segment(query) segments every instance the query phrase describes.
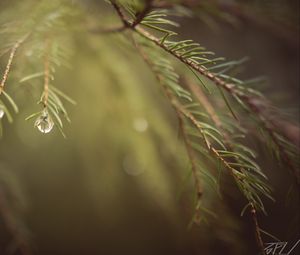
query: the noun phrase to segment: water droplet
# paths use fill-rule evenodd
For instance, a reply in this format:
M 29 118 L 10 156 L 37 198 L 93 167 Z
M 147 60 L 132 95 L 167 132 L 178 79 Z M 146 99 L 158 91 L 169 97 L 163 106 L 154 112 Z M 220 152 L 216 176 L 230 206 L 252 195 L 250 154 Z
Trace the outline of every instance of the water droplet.
M 49 115 L 48 111 L 45 108 L 42 113 L 37 119 L 35 122 L 35 126 L 39 129 L 40 132 L 45 133 L 49 133 L 52 129 L 54 125 L 54 123 L 50 116 Z
M 0 106 L 0 119 L 2 119 L 5 113 L 3 108 Z

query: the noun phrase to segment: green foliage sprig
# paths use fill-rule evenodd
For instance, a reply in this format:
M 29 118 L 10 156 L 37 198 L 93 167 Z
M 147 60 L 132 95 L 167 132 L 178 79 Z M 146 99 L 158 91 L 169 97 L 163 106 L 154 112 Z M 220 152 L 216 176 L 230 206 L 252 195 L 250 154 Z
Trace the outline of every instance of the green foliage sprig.
M 4 91 L 4 86 L 8 78 L 17 49 L 23 46 L 22 50 L 30 56 L 35 56 L 35 59 L 30 61 L 40 62 L 40 66 L 44 66 L 44 70 L 32 73 L 21 78 L 19 83 L 27 83 L 37 79 L 44 78 L 43 91 L 40 99 L 37 103 L 42 105 L 42 110 L 34 113 L 27 117 L 26 121 L 36 117 L 35 126 L 43 133 L 47 133 L 51 131 L 54 125 L 59 129 L 63 136 L 65 136 L 62 130 L 63 126 L 63 122 L 61 116 L 70 122 L 66 109 L 61 99 L 63 99 L 75 105 L 75 101 L 58 89 L 52 85 L 55 75 L 56 68 L 61 66 L 70 67 L 69 61 L 70 55 L 70 45 L 66 36 L 67 26 L 66 21 L 73 13 L 67 5 L 57 9 L 60 4 L 59 0 L 50 4 L 43 2 L 38 4 L 35 11 L 23 20 L 22 26 L 17 22 L 11 25 L 15 29 L 8 29 L 4 25 L 1 33 L 9 39 L 15 38 L 20 34 L 26 34 L 14 43 L 8 43 L 1 50 L 3 56 L 10 51 L 8 62 L 1 82 L 0 93 L 5 97 L 16 113 L 19 111 L 16 102 Z M 3 101 L 0 101 L 1 118 L 5 115 L 11 123 L 13 120 L 12 115 Z

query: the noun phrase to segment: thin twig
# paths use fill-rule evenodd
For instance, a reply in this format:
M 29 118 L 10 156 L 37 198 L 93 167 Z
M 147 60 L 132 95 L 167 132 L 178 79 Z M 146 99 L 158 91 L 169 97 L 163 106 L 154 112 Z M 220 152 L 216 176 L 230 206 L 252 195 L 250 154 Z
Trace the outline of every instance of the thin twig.
M 183 116 L 179 113 L 177 113 L 179 121 L 179 125 L 182 135 L 183 139 L 186 149 L 191 165 L 192 172 L 194 179 L 196 191 L 196 193 L 198 201 L 200 201 L 202 197 L 203 193 L 203 189 L 202 186 L 201 181 L 197 173 L 196 159 L 195 154 L 189 139 L 188 139 L 186 131 L 184 124 Z
M 250 208 L 253 222 L 254 226 L 254 230 L 256 235 L 256 240 L 259 246 L 261 253 L 261 254 L 265 255 L 266 253 L 264 245 L 262 238 L 261 233 L 259 226 L 258 221 L 256 210 L 253 204 L 251 202 L 250 204 Z
M 146 0 L 145 5 L 143 9 L 136 17 L 136 18 L 132 24 L 131 27 L 133 27 L 133 28 L 139 24 L 140 24 L 140 23 L 150 11 L 151 11 L 152 7 L 153 0 Z
M 209 100 L 206 96 L 202 91 L 200 87 L 196 85 L 191 81 L 190 80 L 186 80 L 187 85 L 193 93 L 198 101 L 203 106 L 210 116 L 215 125 L 222 131 L 222 134 L 224 138 L 224 142 L 227 147 L 232 151 L 234 151 L 233 147 L 230 140 L 230 136 L 224 127 L 222 123 L 214 109 Z M 256 240 L 262 254 L 265 254 L 264 245 L 261 235 L 257 217 L 257 214 L 254 206 L 253 203 L 250 203 L 251 207 L 251 214 L 254 225 Z
M 209 114 L 211 118 L 215 124 L 218 128 L 222 128 L 222 123 L 219 117 L 216 113 L 213 107 L 204 93 L 203 93 L 201 88 L 189 80 L 187 80 L 186 78 L 185 83 L 193 93 L 198 100 L 203 106 Z
M 13 60 L 17 50 L 21 45 L 27 38 L 30 35 L 28 34 L 27 34 L 16 42 L 12 48 L 10 54 L 7 65 L 6 66 L 2 79 L 0 85 L 0 96 L 4 88 L 5 84 L 8 78 L 9 73 L 12 65 Z
M 46 38 L 45 45 L 44 62 L 44 84 L 43 101 L 44 107 L 46 108 L 48 103 L 49 91 L 50 72 L 50 61 L 49 57 L 51 45 L 51 40 L 48 38 Z
M 125 28 L 126 27 L 130 27 L 130 24 L 127 20 L 121 9 L 121 8 L 117 3 L 115 0 L 110 0 L 110 2 L 116 11 L 122 22 Z
M 203 190 L 202 186 L 201 181 L 197 173 L 196 158 L 193 150 L 187 135 L 184 125 L 184 121 L 182 113 L 176 108 L 175 109 L 178 117 L 179 123 L 179 127 L 181 131 L 186 150 L 191 164 L 192 173 L 194 178 L 195 186 L 196 193 L 198 201 L 202 201 L 201 200 L 203 194 Z M 174 101 L 173 100 L 172 92 L 171 94 L 166 87 L 162 84 L 162 80 L 161 76 L 153 71 L 153 65 L 146 54 L 144 52 L 134 39 L 133 39 L 136 47 L 143 59 L 147 64 L 153 72 L 155 75 L 160 84 L 161 84 L 166 96 L 168 97 L 170 101 Z

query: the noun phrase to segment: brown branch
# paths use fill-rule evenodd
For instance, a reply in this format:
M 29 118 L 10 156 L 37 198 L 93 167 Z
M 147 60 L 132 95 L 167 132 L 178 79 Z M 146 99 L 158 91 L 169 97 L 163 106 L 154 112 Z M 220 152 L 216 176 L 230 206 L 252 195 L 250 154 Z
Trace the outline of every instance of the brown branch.
M 223 164 L 225 168 L 229 170 L 229 172 L 231 175 L 237 182 L 243 178 L 242 176 L 238 175 L 236 170 L 230 166 L 230 165 L 220 154 L 217 149 L 214 148 L 211 143 L 207 140 L 204 132 L 204 128 L 202 126 L 197 120 L 192 113 L 188 112 L 180 102 L 173 96 L 171 96 L 170 98 L 169 96 L 172 105 L 178 114 L 181 114 L 187 118 L 192 123 L 194 127 L 196 127 L 201 134 L 207 148 L 209 152 L 210 152 Z M 169 94 L 173 95 L 170 93 L 169 93 Z
M 152 8 L 152 4 L 153 0 L 146 0 L 145 5 L 145 6 L 141 12 L 137 13 L 136 19 L 131 23 L 129 22 L 123 13 L 120 6 L 118 5 L 116 1 L 111 0 L 110 2 L 116 11 L 119 16 L 122 17 L 121 20 L 123 24 L 124 25 L 117 27 L 113 28 L 109 28 L 101 29 L 103 28 L 90 29 L 89 31 L 92 33 L 99 33 L 103 34 L 116 33 L 121 32 L 131 27 L 132 28 L 140 24 L 140 23 L 151 10 Z
M 202 185 L 200 179 L 197 174 L 196 158 L 195 155 L 194 151 L 192 148 L 192 146 L 187 136 L 186 130 L 184 126 L 184 122 L 183 117 L 178 111 L 177 113 L 179 121 L 179 125 L 183 138 L 183 139 L 186 149 L 191 165 L 191 167 L 194 179 L 196 191 L 196 193 L 198 201 L 200 201 L 202 197 L 203 193 L 203 190 Z
M 43 101 L 44 107 L 46 108 L 48 103 L 49 91 L 50 72 L 50 61 L 49 57 L 51 46 L 51 42 L 50 38 L 46 38 L 45 44 L 44 63 L 44 84 Z
M 123 13 L 120 6 L 119 6 L 115 0 L 110 0 L 110 2 L 112 5 L 114 9 L 115 9 L 123 24 L 123 25 L 125 28 L 130 27 L 130 23 L 127 20 L 127 19 Z
M 198 201 L 202 201 L 201 200 L 203 194 L 203 190 L 202 186 L 201 181 L 197 173 L 196 159 L 194 151 L 190 142 L 187 136 L 187 134 L 184 125 L 184 121 L 182 113 L 176 108 L 174 103 L 171 104 L 174 108 L 177 114 L 179 122 L 179 127 L 181 131 L 187 154 L 191 164 L 192 173 L 194 178 L 195 188 Z M 167 98 L 172 102 L 177 99 L 175 99 L 170 91 L 163 85 L 162 78 L 160 75 L 153 71 L 154 69 L 152 62 L 150 61 L 148 57 L 137 43 L 133 38 L 134 43 L 138 51 L 142 57 L 143 59 L 153 72 L 154 73 L 156 78 L 161 85 Z
M 131 25 L 132 28 L 133 26 L 133 28 L 139 24 L 140 24 L 140 23 L 150 11 L 151 11 L 152 7 L 153 0 L 145 0 L 145 5 L 142 11 L 137 15 L 135 20 L 134 21 Z
M 250 204 L 251 209 L 250 207 L 253 222 L 256 239 L 257 243 L 259 246 L 261 253 L 261 254 L 265 255 L 266 253 L 264 245 L 262 238 L 261 233 L 259 226 L 258 221 L 256 210 L 253 204 L 251 202 Z
M 17 50 L 21 45 L 27 38 L 30 35 L 28 34 L 27 34 L 16 42 L 12 48 L 10 54 L 7 65 L 6 66 L 2 79 L 0 85 L 0 96 L 4 88 L 5 84 L 8 78 L 9 73 L 12 66 L 12 63 L 15 56 Z
M 196 98 L 203 106 L 210 116 L 215 124 L 218 128 L 222 129 L 222 123 L 219 117 L 216 113 L 213 107 L 206 96 L 205 95 L 202 91 L 202 90 L 199 86 L 195 85 L 192 81 L 185 79 L 185 83 Z
M 224 127 L 222 123 L 214 109 L 209 100 L 206 96 L 202 91 L 200 87 L 196 85 L 191 81 L 190 80 L 186 80 L 186 84 L 193 93 L 198 101 L 203 106 L 210 116 L 215 125 L 221 130 L 224 138 L 224 142 L 227 147 L 232 151 L 234 151 L 233 147 L 230 140 L 230 136 Z M 253 203 L 250 203 L 251 209 L 251 214 L 254 225 L 256 240 L 262 254 L 265 254 L 264 245 L 261 235 L 257 217 L 257 214 L 254 206 Z M 234 178 L 234 174 L 230 174 L 233 176 Z

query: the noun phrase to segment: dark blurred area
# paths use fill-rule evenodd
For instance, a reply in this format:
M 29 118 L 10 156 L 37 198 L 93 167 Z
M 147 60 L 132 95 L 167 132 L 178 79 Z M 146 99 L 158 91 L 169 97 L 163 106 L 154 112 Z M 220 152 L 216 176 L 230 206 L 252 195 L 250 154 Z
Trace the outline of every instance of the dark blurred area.
M 3 123 L 4 135 L 0 142 L 0 254 L 23 254 L 16 246 L 16 237 L 27 240 L 34 254 L 43 255 L 194 255 L 258 254 L 252 220 L 247 212 L 242 218 L 240 214 L 245 202 L 229 176 L 223 175 L 223 198 L 213 197 L 211 204 L 218 220 L 211 219 L 196 226 L 188 227 L 193 215 L 193 180 L 185 181 L 188 164 L 178 131 L 176 118 L 161 92 L 155 85 L 154 77 L 134 50 L 126 52 L 127 46 L 119 43 L 119 35 L 86 38 L 86 34 L 76 36 L 75 53 L 72 59 L 72 69 L 58 70 L 55 84 L 77 101 L 77 106 L 68 108 L 72 122 L 65 125 L 66 140 L 57 131 L 45 136 L 37 132 L 32 123 L 24 120 L 37 106 L 30 86 L 17 84 L 19 74 L 10 79 L 17 82 L 13 89 L 21 110 L 13 124 Z M 267 77 L 268 83 L 259 88 L 279 109 L 287 109 L 285 118 L 292 123 L 299 122 L 299 1 L 212 1 L 213 11 L 209 12 L 197 6 L 193 7 L 194 13 L 191 17 L 180 17 L 179 37 L 196 40 L 219 56 L 224 56 L 228 59 L 240 59 L 245 56 L 251 57 L 243 71 L 242 78 L 250 78 L 262 75 Z M 299 191 L 284 165 L 278 165 L 254 135 L 250 134 L 249 144 L 253 145 L 259 152 L 258 162 L 266 172 L 274 191 L 275 202 L 265 200 L 268 216 L 260 214 L 259 219 L 262 228 L 291 246 L 300 238 L 299 227 Z M 99 18 L 112 16 L 110 23 L 119 23 L 113 12 L 103 1 L 79 1 L 91 16 L 99 13 Z M 17 1 L 0 0 L 0 16 Z M 1 74 L 7 61 L 5 57 L 1 57 Z M 265 243 L 274 241 L 269 235 L 263 235 Z M 224 13 L 222 17 L 215 14 L 215 8 Z M 12 222 L 19 229 L 11 229 L 8 222 Z M 300 243 L 291 255 L 299 252 Z M 206 4 L 210 1 L 198 1 Z

